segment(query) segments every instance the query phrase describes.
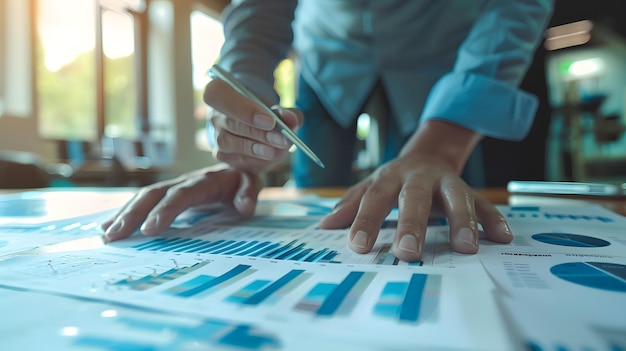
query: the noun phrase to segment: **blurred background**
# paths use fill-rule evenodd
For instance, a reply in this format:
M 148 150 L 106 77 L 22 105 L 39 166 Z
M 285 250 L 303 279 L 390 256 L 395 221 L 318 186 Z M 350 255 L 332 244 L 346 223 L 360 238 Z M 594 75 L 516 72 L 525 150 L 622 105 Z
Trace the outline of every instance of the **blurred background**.
M 49 186 L 141 186 L 215 163 L 204 133 L 207 109 L 201 98 L 209 67 L 219 60 L 219 50 L 224 40 L 219 15 L 228 2 L 223 0 L 0 0 L 0 188 L 23 188 Z M 606 0 L 557 0 L 552 19 L 521 88 L 539 96 L 540 104 L 532 131 L 522 143 L 485 139 L 475 154 L 480 166 L 472 172 L 474 186 L 503 186 L 510 180 L 625 181 L 626 171 L 626 1 Z M 354 163 L 355 174 L 366 174 L 377 162 L 376 119 L 365 112 L 358 120 L 357 136 L 362 142 Z M 297 59 L 288 57 L 276 69 L 277 87 L 283 106 L 293 107 Z M 266 185 L 281 186 L 289 181 L 289 170 L 286 164 L 265 176 Z

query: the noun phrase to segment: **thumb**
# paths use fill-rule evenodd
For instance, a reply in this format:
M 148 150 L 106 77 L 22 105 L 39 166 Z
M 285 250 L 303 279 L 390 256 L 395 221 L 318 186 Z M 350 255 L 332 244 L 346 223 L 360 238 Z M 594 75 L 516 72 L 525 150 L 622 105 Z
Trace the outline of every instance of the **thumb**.
M 234 199 L 233 201 L 236 210 L 243 216 L 252 216 L 255 210 L 258 198 L 258 195 L 262 188 L 263 182 L 257 173 L 241 172 L 240 175 L 240 184 Z

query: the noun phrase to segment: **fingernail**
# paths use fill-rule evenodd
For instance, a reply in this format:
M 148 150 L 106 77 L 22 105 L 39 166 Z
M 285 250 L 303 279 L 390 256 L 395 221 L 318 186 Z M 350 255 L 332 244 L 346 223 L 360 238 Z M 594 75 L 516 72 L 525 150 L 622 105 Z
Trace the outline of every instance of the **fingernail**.
M 278 147 L 287 147 L 289 144 L 286 138 L 280 134 L 276 132 L 271 132 L 267 133 L 267 141 L 272 144 Z
M 152 230 L 157 227 L 158 223 L 158 216 L 152 216 L 148 218 L 147 218 L 142 225 L 140 229 L 141 231 L 142 232 L 147 234 Z
M 256 143 L 258 144 L 253 144 L 252 149 L 253 153 L 256 155 L 261 156 L 267 158 L 272 158 L 274 155 L 274 149 L 271 147 L 261 144 Z
M 457 237 L 457 241 L 459 241 L 467 245 L 469 245 L 473 247 L 477 246 L 476 241 L 476 237 L 475 239 L 474 233 L 470 228 L 464 227 L 458 232 Z
M 510 228 L 506 222 L 500 222 L 497 227 L 497 230 L 502 233 L 506 235 L 513 236 L 513 234 Z
M 359 248 L 365 249 L 368 248 L 368 234 L 363 231 L 357 231 L 351 241 L 353 245 Z
M 105 235 L 106 240 L 109 241 L 115 240 L 117 235 L 124 225 L 124 220 L 121 219 L 116 221 L 106 230 Z
M 417 240 L 415 236 L 410 234 L 407 234 L 402 237 L 398 245 L 398 248 L 404 251 L 413 253 L 417 253 L 418 251 L 418 244 Z
M 255 114 L 253 117 L 253 121 L 255 125 L 256 126 L 260 128 L 269 130 L 274 128 L 275 123 L 274 119 L 270 116 L 265 114 Z

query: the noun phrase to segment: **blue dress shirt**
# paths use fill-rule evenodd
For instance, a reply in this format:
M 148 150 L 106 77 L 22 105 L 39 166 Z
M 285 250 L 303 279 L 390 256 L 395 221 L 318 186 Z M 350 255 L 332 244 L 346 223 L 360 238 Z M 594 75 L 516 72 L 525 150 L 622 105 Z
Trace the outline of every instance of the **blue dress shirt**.
M 415 131 L 419 124 L 430 119 L 441 119 L 495 138 L 517 140 L 526 135 L 532 123 L 537 104 L 535 97 L 517 88 L 529 65 L 552 10 L 552 0 L 255 0 L 234 0 L 223 14 L 226 42 L 221 51 L 221 65 L 232 72 L 250 88 L 270 101 L 277 102 L 278 98 L 273 88 L 273 71 L 277 64 L 293 49 L 299 60 L 302 76 L 314 90 L 326 109 L 340 125 L 346 127 L 352 124 L 377 81 L 381 80 L 391 107 L 391 112 L 405 135 Z

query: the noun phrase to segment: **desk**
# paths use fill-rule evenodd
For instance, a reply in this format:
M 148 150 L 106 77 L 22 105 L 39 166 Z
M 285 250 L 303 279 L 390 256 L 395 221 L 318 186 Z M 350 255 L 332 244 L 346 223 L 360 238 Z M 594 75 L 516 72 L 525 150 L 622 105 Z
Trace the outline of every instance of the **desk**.
M 542 196 L 520 195 L 512 194 L 503 188 L 485 188 L 477 191 L 495 204 L 504 205 L 517 205 L 524 204 L 574 206 L 582 206 L 590 204 L 600 205 L 612 211 L 620 214 L 626 217 L 626 197 L 613 198 L 609 198 L 585 196 L 558 196 L 550 195 Z M 275 199 L 290 197 L 294 198 L 305 195 L 315 195 L 325 197 L 339 197 L 344 193 L 344 188 L 321 188 L 309 189 L 277 188 L 267 188 L 263 190 L 260 195 L 262 198 Z
M 275 255 L 274 259 L 267 260 L 222 252 L 223 256 L 188 253 L 204 251 L 219 240 L 219 230 L 208 234 L 187 232 L 187 237 L 175 232 L 166 238 L 172 242 L 165 247 L 154 238 L 134 237 L 102 252 L 97 250 L 80 251 L 91 247 L 79 238 L 76 245 L 62 249 L 59 244 L 33 254 L 19 254 L 7 259 L 0 256 L 0 308 L 5 317 L 0 322 L 3 350 L 80 350 L 87 349 L 110 350 L 152 349 L 187 350 L 364 350 L 368 351 L 417 349 L 510 350 L 524 349 L 520 345 L 553 346 L 539 350 L 577 350 L 578 344 L 567 344 L 574 341 L 597 342 L 597 330 L 586 324 L 586 316 L 601 318 L 599 328 L 604 338 L 614 343 L 612 350 L 619 350 L 626 331 L 626 294 L 621 285 L 601 286 L 618 290 L 588 289 L 564 280 L 547 277 L 536 271 L 529 281 L 529 272 L 536 268 L 530 260 L 562 260 L 564 255 L 510 256 L 501 265 L 500 245 L 481 245 L 480 255 L 460 255 L 446 252 L 445 245 L 431 247 L 434 258 L 422 266 L 400 266 L 288 262 Z M 593 203 L 624 212 L 626 200 L 514 196 L 501 189 L 485 189 L 480 192 L 497 204 L 521 205 L 525 208 L 547 205 L 578 206 L 585 215 L 594 215 L 585 205 Z M 299 199 L 310 194 L 332 198 L 340 197 L 342 189 L 298 189 L 268 188 L 260 193 L 263 200 Z M 613 246 L 626 247 L 623 236 L 624 218 L 603 213 L 598 222 L 602 227 L 598 235 L 610 234 L 617 238 Z M 520 276 L 541 288 L 527 288 L 507 294 L 497 293 L 498 289 L 507 289 L 506 281 L 498 281 L 498 288 L 490 281 L 507 274 Z M 235 241 L 228 249 L 241 250 L 245 232 L 232 230 L 227 236 Z M 621 284 L 617 278 L 623 275 L 616 267 L 626 267 L 624 258 L 614 258 L 612 283 Z M 566 295 L 555 297 L 547 287 L 551 284 L 568 288 Z M 429 238 L 445 237 L 445 225 L 429 231 Z M 288 234 L 314 237 L 318 232 L 305 229 Z M 11 233 L 0 227 L 0 250 Z M 521 250 L 530 245 L 526 233 L 520 231 Z M 269 232 L 255 225 L 255 230 L 269 242 Z M 94 230 L 87 223 L 81 227 L 70 225 L 70 230 Z M 611 256 L 594 254 L 594 261 L 612 260 Z M 546 336 L 544 330 L 553 330 L 556 325 L 565 326 Z M 518 334 L 540 338 L 520 341 Z M 575 257 L 588 248 L 572 248 Z M 216 278 L 220 282 L 218 290 L 212 290 Z M 518 216 L 511 221 L 514 226 L 521 223 Z M 518 326 L 521 319 L 534 321 Z M 290 222 L 281 217 L 280 227 Z M 482 265 L 492 268 L 488 276 Z M 18 235 L 36 235 L 25 230 Z M 416 303 L 407 297 L 420 296 Z M 519 318 L 510 321 L 502 315 Z M 342 243 L 346 233 L 339 232 Z M 543 239 L 556 239 L 545 234 Z M 560 308 L 561 301 L 569 307 Z M 371 312 L 377 319 L 373 324 Z

